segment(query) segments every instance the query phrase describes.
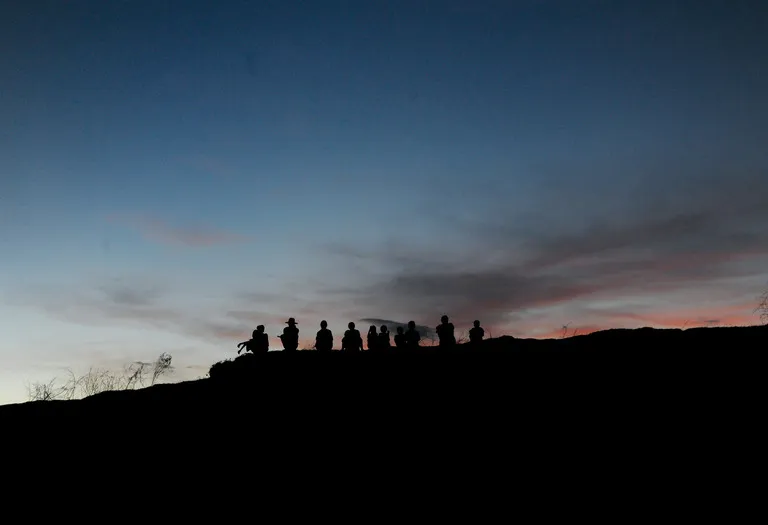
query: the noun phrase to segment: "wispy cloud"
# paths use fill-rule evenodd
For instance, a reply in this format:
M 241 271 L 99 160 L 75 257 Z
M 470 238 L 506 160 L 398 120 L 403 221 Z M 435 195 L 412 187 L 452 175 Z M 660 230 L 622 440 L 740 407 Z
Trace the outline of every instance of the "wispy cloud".
M 122 224 L 138 230 L 144 238 L 163 244 L 190 247 L 206 247 L 245 242 L 251 239 L 248 236 L 231 232 L 195 225 L 184 226 L 174 225 L 155 217 L 136 215 L 114 215 L 107 218 L 111 221 Z
M 173 292 L 151 281 L 120 281 L 92 284 L 85 288 L 37 291 L 36 304 L 55 316 L 84 324 L 132 323 L 185 334 L 212 342 L 237 339 L 262 323 L 279 327 L 288 316 L 298 317 L 303 334 L 313 333 L 320 319 L 326 318 L 343 326 L 346 319 L 393 327 L 412 319 L 425 331 L 433 329 L 442 314 L 448 314 L 459 330 L 478 319 L 496 334 L 504 332 L 520 336 L 538 336 L 559 331 L 563 323 L 584 332 L 600 328 L 643 325 L 662 326 L 748 323 L 758 295 L 768 278 L 768 244 L 768 174 L 754 170 L 724 178 L 696 177 L 668 186 L 650 181 L 618 206 L 607 192 L 608 211 L 596 206 L 585 212 L 580 197 L 562 201 L 555 218 L 543 209 L 540 222 L 527 215 L 519 221 L 515 211 L 483 213 L 481 205 L 470 221 L 455 220 L 445 234 L 458 249 L 446 249 L 443 242 L 418 246 L 384 239 L 379 248 L 367 249 L 360 245 L 330 244 L 328 253 L 341 254 L 332 274 L 313 276 L 313 286 L 296 285 L 297 281 L 258 291 L 234 293 L 217 304 L 191 306 L 173 298 Z M 130 222 L 146 233 L 162 234 L 189 246 L 204 246 L 241 236 L 197 230 L 179 231 L 160 222 L 143 219 Z M 365 267 L 367 271 L 355 272 L 344 265 Z
M 78 285 L 45 285 L 27 286 L 19 290 L 11 300 L 17 304 L 34 307 L 57 319 L 86 326 L 131 326 L 168 332 L 211 343 L 216 343 L 242 337 L 250 332 L 248 323 L 227 317 L 213 306 L 195 307 L 185 306 L 186 302 L 175 295 L 169 287 L 161 287 L 151 280 L 132 279 L 128 280 L 114 280 L 96 283 L 82 283 Z
M 622 213 L 601 213 L 599 208 L 589 210 L 593 220 L 584 222 L 585 210 L 581 210 L 578 195 L 559 209 L 562 223 L 543 214 L 541 222 L 527 218 L 523 229 L 513 211 L 503 216 L 477 215 L 469 224 L 454 223 L 457 243 L 470 234 L 472 250 L 469 257 L 446 258 L 444 254 L 432 255 L 423 248 L 410 251 L 386 249 L 365 254 L 350 248 L 358 260 L 363 257 L 378 266 L 390 269 L 388 274 L 371 283 L 336 290 L 339 299 L 366 305 L 369 310 L 391 312 L 403 317 L 438 317 L 443 311 L 462 324 L 480 317 L 486 325 L 507 326 L 521 322 L 532 312 L 549 311 L 554 318 L 576 313 L 595 300 L 620 302 L 635 296 L 655 297 L 661 306 L 667 294 L 675 294 L 678 308 L 690 307 L 684 295 L 732 278 L 753 278 L 766 275 L 768 222 L 768 173 L 758 170 L 723 178 L 697 177 L 667 186 L 651 181 L 631 199 L 627 199 Z M 663 325 L 683 319 L 669 311 L 666 323 L 661 316 L 645 313 L 634 317 L 624 316 L 622 321 Z M 717 319 L 732 322 L 743 317 L 711 309 L 700 323 Z M 618 319 L 607 311 L 593 326 L 607 327 Z M 580 220 L 568 223 L 569 211 Z

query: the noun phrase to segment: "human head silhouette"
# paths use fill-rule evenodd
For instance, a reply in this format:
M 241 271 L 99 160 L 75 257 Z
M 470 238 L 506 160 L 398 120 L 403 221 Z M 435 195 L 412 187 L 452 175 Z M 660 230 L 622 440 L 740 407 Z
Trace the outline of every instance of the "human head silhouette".
M 473 323 L 474 327 L 478 327 L 480 326 L 480 322 L 479 320 L 475 320 Z
M 396 329 L 398 334 L 403 334 L 404 330 L 402 326 L 397 326 L 397 328 Z
M 369 329 L 369 333 L 376 333 L 377 329 L 375 325 L 370 325 Z
M 261 333 L 263 333 L 265 330 L 265 326 L 263 325 L 258 325 L 257 327 L 257 331 Z
M 408 324 L 408 328 L 411 329 L 415 329 L 415 325 L 416 326 L 414 321 L 409 321 Z
M 443 315 L 441 318 L 441 322 L 444 323 L 448 323 L 449 319 L 450 318 L 446 315 Z
M 350 330 L 355 328 L 355 323 L 353 322 L 349 322 L 348 325 L 348 327 Z
M 298 324 L 295 319 L 295 318 L 292 317 L 287 320 L 289 321 L 286 321 L 286 324 L 293 326 Z
M 328 324 L 326 320 L 322 320 L 320 324 L 321 328 L 325 329 L 326 327 L 327 329 L 327 324 Z
M 380 332 L 383 333 L 387 333 L 388 331 L 388 329 L 386 325 L 382 325 L 380 329 Z

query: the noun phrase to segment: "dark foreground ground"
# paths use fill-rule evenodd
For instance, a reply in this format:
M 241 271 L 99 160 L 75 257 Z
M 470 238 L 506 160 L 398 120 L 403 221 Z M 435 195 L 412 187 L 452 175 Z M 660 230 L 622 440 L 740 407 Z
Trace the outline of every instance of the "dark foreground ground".
M 238 497 L 238 505 L 262 505 L 274 498 L 283 514 L 304 511 L 316 516 L 361 515 L 348 501 L 352 494 L 374 500 L 364 515 L 380 517 L 397 507 L 400 520 L 415 506 L 426 509 L 422 519 L 435 519 L 433 512 L 454 519 L 457 505 L 470 505 L 464 521 L 476 521 L 485 509 L 515 514 L 532 496 L 537 515 L 557 511 L 572 515 L 640 515 L 654 506 L 682 505 L 686 516 L 717 503 L 730 515 L 744 507 L 724 500 L 721 492 L 751 472 L 762 472 L 765 368 L 759 358 L 768 344 L 768 327 L 676 330 L 612 330 L 561 340 L 521 340 L 505 337 L 484 342 L 480 348 L 459 347 L 450 352 L 429 348 L 416 353 L 358 354 L 303 352 L 245 356 L 213 366 L 209 379 L 96 395 L 82 400 L 39 402 L 0 406 L 0 425 L 5 463 L 43 477 L 32 484 L 65 489 L 70 475 L 85 480 L 86 492 L 102 489 L 117 498 L 136 493 L 146 500 L 154 493 L 142 483 L 160 482 L 168 492 L 199 484 L 203 500 L 187 496 L 185 508 L 210 507 L 212 489 Z M 740 498 L 752 498 L 757 484 L 741 484 Z M 128 492 L 115 491 L 113 483 L 131 484 Z M 313 506 L 293 495 L 321 500 Z M 572 495 L 570 503 L 563 504 L 562 495 Z
M 177 429 L 203 421 L 229 426 L 252 419 L 276 421 L 348 420 L 371 415 L 421 421 L 433 415 L 469 416 L 483 414 L 501 419 L 510 414 L 550 404 L 554 410 L 589 401 L 594 407 L 629 409 L 634 406 L 655 403 L 665 396 L 670 403 L 715 398 L 721 385 L 746 391 L 758 387 L 745 380 L 754 370 L 750 362 L 768 346 L 768 327 L 610 330 L 564 339 L 541 340 L 504 337 L 488 340 L 475 349 L 463 344 L 450 351 L 426 347 L 417 352 L 344 354 L 337 352 L 325 355 L 307 351 L 290 354 L 274 352 L 262 356 L 244 355 L 212 366 L 210 378 L 174 384 L 165 384 L 134 391 L 105 392 L 82 400 L 34 402 L 0 406 L 0 423 L 84 425 L 97 420 L 105 423 L 139 419 L 152 420 L 154 428 Z

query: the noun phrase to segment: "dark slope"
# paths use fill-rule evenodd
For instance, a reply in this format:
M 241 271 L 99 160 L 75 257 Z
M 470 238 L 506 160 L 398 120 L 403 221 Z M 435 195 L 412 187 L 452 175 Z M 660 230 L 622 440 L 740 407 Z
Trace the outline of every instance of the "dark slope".
M 464 344 L 451 351 L 425 347 L 416 353 L 356 354 L 301 352 L 292 355 L 276 352 L 261 356 L 246 355 L 212 366 L 210 378 L 131 391 L 107 392 L 81 400 L 38 402 L 0 406 L 0 421 L 24 420 L 74 423 L 78 418 L 120 421 L 132 417 L 151 418 L 162 424 L 176 425 L 204 418 L 231 421 L 228 415 L 257 410 L 264 417 L 278 417 L 283 413 L 345 417 L 360 410 L 398 410 L 401 414 L 458 410 L 471 404 L 478 411 L 494 411 L 520 403 L 522 399 L 534 401 L 560 396 L 592 397 L 596 403 L 612 403 L 609 392 L 621 392 L 633 400 L 658 396 L 657 388 L 668 392 L 738 383 L 738 377 L 748 373 L 751 359 L 768 344 L 768 326 L 677 330 L 610 330 L 559 340 L 516 339 L 507 336 L 486 341 L 477 349 Z
M 115 477 L 132 486 L 123 494 L 151 494 L 137 472 L 147 469 L 166 492 L 190 486 L 225 491 L 255 508 L 272 501 L 294 512 L 316 512 L 348 494 L 367 495 L 375 512 L 400 508 L 400 518 L 417 506 L 454 516 L 457 504 L 474 502 L 472 519 L 491 502 L 508 510 L 530 497 L 543 498 L 538 509 L 556 506 L 553 495 L 580 493 L 606 512 L 629 496 L 641 498 L 627 507 L 633 509 L 672 494 L 677 501 L 691 486 L 712 487 L 717 480 L 738 478 L 733 465 L 753 465 L 757 457 L 755 440 L 761 438 L 763 369 L 756 360 L 768 340 L 768 327 L 677 330 L 612 330 L 564 340 L 537 341 L 502 338 L 486 341 L 480 349 L 458 348 L 451 353 L 429 348 L 416 353 L 378 355 L 305 352 L 242 357 L 212 367 L 211 378 L 132 391 L 102 393 L 79 401 L 25 403 L 0 407 L 0 426 L 7 461 L 32 472 L 69 472 L 88 477 L 87 486 L 113 491 Z M 210 505 L 209 496 L 201 495 L 199 503 Z

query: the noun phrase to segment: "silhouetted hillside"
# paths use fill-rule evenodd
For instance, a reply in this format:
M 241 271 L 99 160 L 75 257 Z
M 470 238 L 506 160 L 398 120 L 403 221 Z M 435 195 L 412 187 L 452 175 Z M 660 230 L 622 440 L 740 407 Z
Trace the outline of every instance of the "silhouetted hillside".
M 613 402 L 612 396 L 621 391 L 627 401 L 651 400 L 660 389 L 669 392 L 678 389 L 707 386 L 725 379 L 768 343 L 768 326 L 723 328 L 609 330 L 571 338 L 542 340 L 502 337 L 484 341 L 475 349 L 465 344 L 448 351 L 435 347 L 424 347 L 419 350 L 353 354 L 304 351 L 291 354 L 272 352 L 262 355 L 248 354 L 212 365 L 209 378 L 173 384 L 164 384 L 133 391 L 106 392 L 80 400 L 31 402 L 0 407 L 0 419 L 3 423 L 24 422 L 76 425 L 78 419 L 107 421 L 140 418 L 154 421 L 154 427 L 183 425 L 198 420 L 231 422 L 245 414 L 257 414 L 262 421 L 291 416 L 309 421 L 321 418 L 348 418 L 360 413 L 397 412 L 401 418 L 445 412 L 499 413 L 526 400 L 559 399 L 560 405 L 576 397 L 602 404 Z
M 560 340 L 535 340 L 506 337 L 485 341 L 480 348 L 459 347 L 450 352 L 428 347 L 414 353 L 358 354 L 303 352 L 244 356 L 212 366 L 209 378 L 130 391 L 108 392 L 75 401 L 41 401 L 0 407 L 0 422 L 9 462 L 19 461 L 36 473 L 57 462 L 112 489 L 111 477 L 134 479 L 139 468 L 155 469 L 164 483 L 166 464 L 193 466 L 199 472 L 178 475 L 169 467 L 173 487 L 215 482 L 245 504 L 252 505 L 250 482 L 269 489 L 258 505 L 277 494 L 285 506 L 297 487 L 329 504 L 350 491 L 369 495 L 401 493 L 383 500 L 410 512 L 415 497 L 425 505 L 451 492 L 462 501 L 473 496 L 506 505 L 511 482 L 547 499 L 555 489 L 571 495 L 575 489 L 588 492 L 600 483 L 599 497 L 615 502 L 634 494 L 646 498 L 646 488 L 626 489 L 629 482 L 678 494 L 682 485 L 710 485 L 713 477 L 727 474 L 733 465 L 751 465 L 761 422 L 763 371 L 756 358 L 768 342 L 768 327 L 675 330 L 612 330 Z M 439 511 L 453 512 L 445 500 Z

